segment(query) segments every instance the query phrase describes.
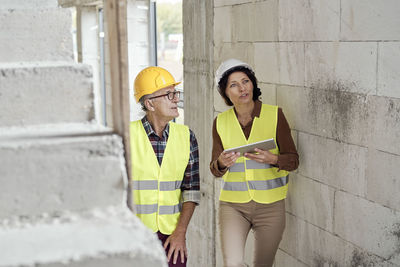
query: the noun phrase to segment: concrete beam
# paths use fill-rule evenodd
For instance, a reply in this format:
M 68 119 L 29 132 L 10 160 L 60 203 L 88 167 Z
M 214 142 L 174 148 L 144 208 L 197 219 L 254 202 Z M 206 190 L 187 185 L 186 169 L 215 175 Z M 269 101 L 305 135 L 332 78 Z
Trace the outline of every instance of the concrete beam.
M 107 135 L 103 136 L 71 137 L 26 139 L 16 140 L 0 143 L 0 194 L 0 219 L 16 216 L 32 216 L 44 213 L 55 213 L 61 210 L 71 210 L 76 211 L 112 205 L 123 205 L 126 200 L 126 171 L 124 165 L 123 151 L 121 139 L 115 135 Z
M 88 122 L 94 119 L 93 94 L 92 75 L 90 67 L 86 65 L 70 63 L 49 63 L 36 65 L 0 64 L 0 127 L 56 123 Z
M 0 10 L 17 9 L 25 10 L 28 9 L 42 9 L 57 8 L 58 6 L 57 0 L 33 0 L 29 1 L 21 0 L 2 0 L 1 3 Z
M 54 218 L 43 216 L 35 221 L 28 220 L 15 222 L 11 221 L 0 223 L 0 251 L 4 252 L 0 259 L 0 266 L 4 267 L 29 266 L 58 267 L 70 266 L 77 267 L 99 267 L 118 266 L 122 267 L 135 266 L 167 266 L 165 253 L 157 237 L 152 233 L 126 208 L 110 207 L 106 209 L 97 209 L 78 214 L 65 212 Z
M 72 23 L 71 11 L 67 9 L 38 9 L 33 12 L 30 10 L 0 10 L 0 62 L 53 61 L 73 61 L 73 53 L 71 27 Z

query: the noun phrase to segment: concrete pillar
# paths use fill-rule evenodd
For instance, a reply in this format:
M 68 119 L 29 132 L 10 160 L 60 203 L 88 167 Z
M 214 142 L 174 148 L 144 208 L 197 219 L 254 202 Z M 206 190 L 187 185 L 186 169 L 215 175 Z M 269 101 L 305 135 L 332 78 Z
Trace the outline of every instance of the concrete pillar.
M 216 266 L 215 251 L 216 247 L 215 230 L 216 232 L 215 207 L 214 178 L 210 173 L 208 164 L 210 160 L 212 139 L 211 134 L 212 123 L 214 114 L 213 103 L 213 74 L 214 68 L 212 39 L 213 41 L 213 1 L 195 0 L 182 0 L 183 8 L 184 63 L 185 118 L 185 122 L 195 133 L 199 142 L 200 160 L 201 194 L 201 205 L 197 207 L 189 228 L 187 236 L 189 249 L 189 266 Z

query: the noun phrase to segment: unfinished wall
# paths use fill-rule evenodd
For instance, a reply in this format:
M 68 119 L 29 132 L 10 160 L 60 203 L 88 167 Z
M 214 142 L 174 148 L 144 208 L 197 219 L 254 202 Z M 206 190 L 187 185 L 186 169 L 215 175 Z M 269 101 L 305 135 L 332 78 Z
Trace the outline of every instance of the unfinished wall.
M 275 0 L 261 1 L 239 0 L 215 0 L 202 4 L 210 6 L 213 1 L 214 19 L 213 28 L 207 28 L 210 24 L 201 17 L 191 19 L 198 22 L 197 30 L 205 27 L 210 31 L 214 31 L 212 40 L 190 33 L 190 28 L 186 26 L 185 39 L 194 38 L 191 42 L 185 42 L 185 73 L 203 61 L 190 61 L 197 48 L 209 50 L 209 46 L 213 45 L 214 55 L 212 67 L 214 71 L 223 60 L 233 57 L 246 61 L 253 66 L 260 83 L 263 103 L 277 104 L 282 108 L 293 130 L 293 134 L 300 156 L 300 168 L 290 175 L 289 195 L 287 201 L 287 228 L 276 258 L 275 266 L 400 266 L 400 200 L 399 196 L 400 186 L 400 19 L 400 3 L 395 0 L 374 1 L 370 0 Z M 210 107 L 196 98 L 197 102 L 191 106 L 185 103 L 185 111 L 198 115 L 185 122 L 193 126 L 205 146 L 201 151 L 205 158 L 202 165 L 208 165 L 211 143 L 211 121 L 204 121 L 203 113 L 210 119 Z M 192 97 L 205 94 L 213 105 L 214 116 L 227 108 L 214 88 L 210 88 L 211 82 L 203 87 L 199 75 L 185 76 L 185 84 L 190 83 L 193 87 L 185 86 L 186 97 Z M 208 198 L 218 198 L 218 182 L 215 189 L 209 185 L 212 179 L 205 166 L 202 175 L 202 190 Z M 209 247 L 210 242 L 217 242 L 215 247 L 216 267 L 221 265 L 217 231 L 213 236 L 207 235 L 203 236 L 201 248 Z M 216 209 L 210 206 L 212 201 L 203 201 L 202 205 L 208 205 L 205 210 L 198 210 L 196 216 L 215 220 Z M 251 255 L 247 255 L 247 262 L 251 264 Z M 209 224 L 199 225 L 206 230 Z M 187 49 L 187 43 L 194 46 Z
M 0 266 L 98 266 L 166 266 L 165 253 L 158 240 L 126 206 L 127 181 L 122 140 L 108 128 L 102 127 L 96 118 L 95 112 L 92 69 L 87 65 L 75 63 L 73 57 L 71 27 L 72 21 L 70 9 L 59 8 L 56 0 L 24 1 L 2 1 L 0 10 Z
M 297 172 L 290 174 L 291 181 L 287 203 L 287 229 L 276 260 L 276 266 L 400 266 L 400 203 L 398 195 L 400 188 L 400 98 L 400 16 L 400 3 L 394 0 L 374 1 L 335 0 L 317 1 L 312 0 L 216 1 L 214 13 L 215 66 L 228 57 L 237 57 L 250 63 L 254 67 L 262 89 L 264 102 L 281 106 L 291 125 L 300 156 L 300 166 Z M 214 101 L 217 112 L 226 109 L 217 96 Z

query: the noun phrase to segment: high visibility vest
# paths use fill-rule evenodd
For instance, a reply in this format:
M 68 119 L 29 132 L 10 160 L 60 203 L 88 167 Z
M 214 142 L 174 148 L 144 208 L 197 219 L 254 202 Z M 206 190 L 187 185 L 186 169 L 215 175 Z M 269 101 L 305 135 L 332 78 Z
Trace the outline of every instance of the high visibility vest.
M 169 235 L 175 230 L 179 217 L 181 209 L 180 198 L 181 200 L 181 186 L 185 170 L 189 161 L 190 147 L 190 132 L 187 126 L 169 122 L 169 135 L 166 147 L 164 153 L 161 166 L 159 164 L 152 146 L 143 126 L 142 122 L 139 120 L 130 123 L 130 134 L 132 166 L 133 199 L 135 206 L 136 214 L 146 226 L 154 232 L 159 231 L 164 234 Z
M 280 200 L 286 198 L 288 186 L 288 172 L 283 170 L 278 171 L 278 168 L 271 166 L 271 165 L 250 160 L 242 156 L 238 158 L 234 165 L 230 167 L 223 177 L 224 183 L 220 195 L 220 200 L 228 202 L 243 203 L 253 200 L 259 203 L 272 203 Z M 255 117 L 253 123 L 250 135 L 247 141 L 233 108 L 226 111 L 218 115 L 216 125 L 218 134 L 221 138 L 224 149 L 227 149 L 252 143 L 272 138 L 276 141 L 276 134 L 278 107 L 269 105 L 263 104 L 261 110 L 260 117 Z M 277 145 L 276 148 L 269 151 L 278 156 L 279 150 Z

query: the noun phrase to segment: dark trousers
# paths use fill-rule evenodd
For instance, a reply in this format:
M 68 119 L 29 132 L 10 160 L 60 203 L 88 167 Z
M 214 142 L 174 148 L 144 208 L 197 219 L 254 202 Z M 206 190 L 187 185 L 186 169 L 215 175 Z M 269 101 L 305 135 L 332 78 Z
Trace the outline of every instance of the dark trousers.
M 179 252 L 176 264 L 173 264 L 173 261 L 174 253 L 171 257 L 170 261 L 168 262 L 168 266 L 171 267 L 186 267 L 187 258 L 186 257 L 183 264 L 181 261 L 180 253 Z M 163 247 L 165 242 L 169 236 L 170 235 L 165 235 L 158 231 L 157 234 L 159 239 L 162 243 Z M 169 244 L 165 250 L 167 256 L 168 253 L 169 247 Z

